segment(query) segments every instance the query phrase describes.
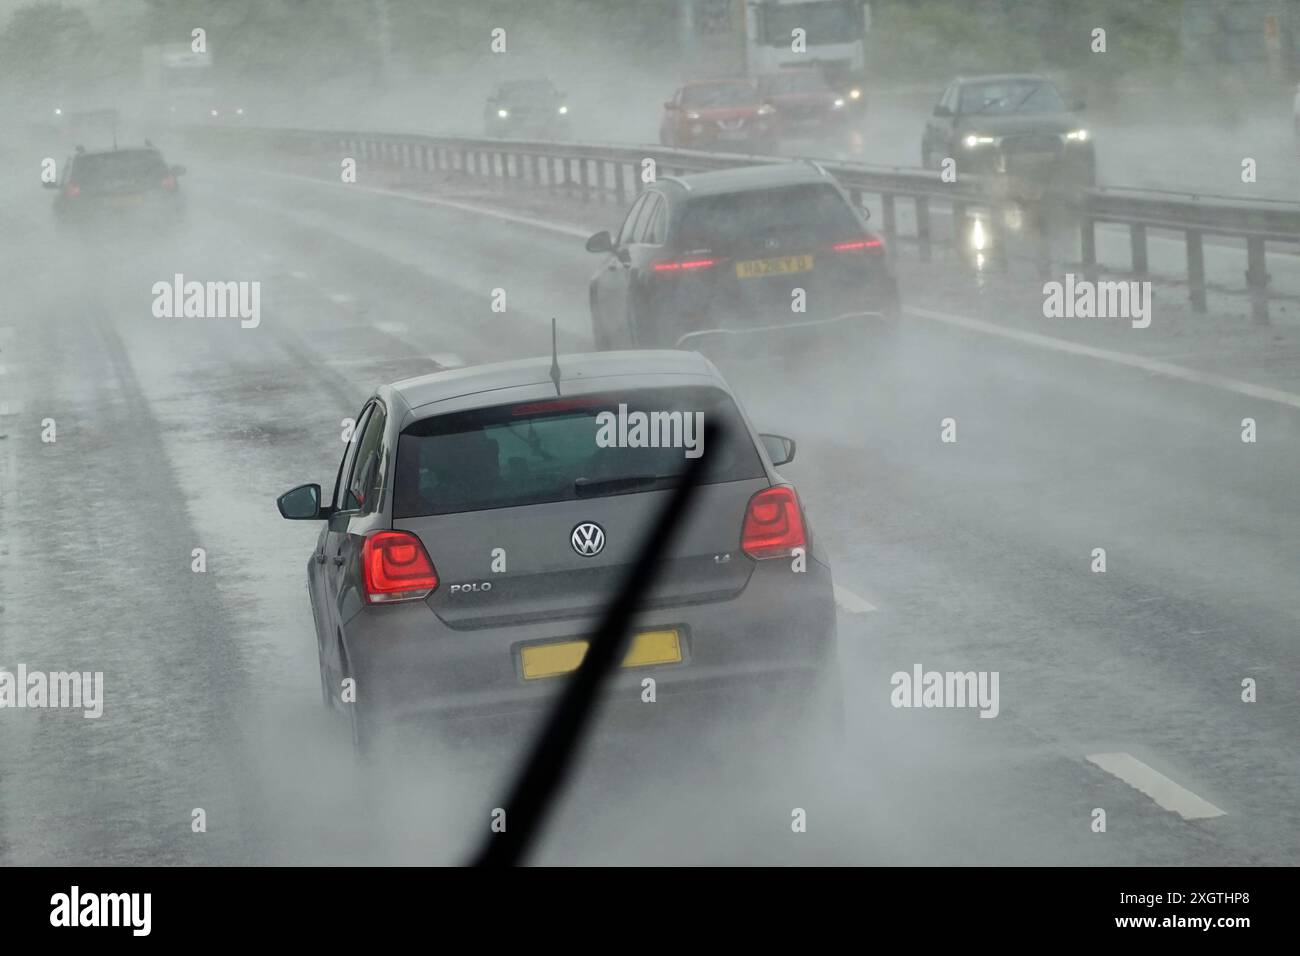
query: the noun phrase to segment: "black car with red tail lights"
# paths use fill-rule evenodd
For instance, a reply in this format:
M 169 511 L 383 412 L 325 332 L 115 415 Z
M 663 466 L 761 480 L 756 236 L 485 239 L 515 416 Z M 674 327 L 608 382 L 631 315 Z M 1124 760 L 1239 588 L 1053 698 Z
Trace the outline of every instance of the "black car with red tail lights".
M 587 250 L 607 256 L 588 284 L 593 336 L 597 349 L 682 346 L 714 333 L 761 333 L 793 331 L 823 336 L 838 328 L 892 328 L 898 323 L 899 289 L 881 237 L 868 229 L 865 211 L 856 208 L 839 184 L 817 164 L 808 162 L 745 167 L 678 177 L 661 177 L 638 197 L 617 233 L 599 232 L 588 239 Z
M 57 192 L 54 202 L 54 213 L 59 222 L 103 221 L 118 225 L 134 222 L 163 226 L 181 221 L 184 213 L 184 203 L 177 179 L 186 172 L 184 166 L 168 165 L 157 148 L 148 147 L 87 151 L 80 148 L 65 161 L 58 179 L 43 185 Z

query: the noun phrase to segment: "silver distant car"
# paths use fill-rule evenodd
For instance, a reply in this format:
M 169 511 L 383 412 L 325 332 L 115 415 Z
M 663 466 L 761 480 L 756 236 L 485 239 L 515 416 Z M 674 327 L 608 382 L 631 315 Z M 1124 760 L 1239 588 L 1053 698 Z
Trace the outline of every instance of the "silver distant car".
M 757 433 L 710 361 L 687 351 L 633 351 L 560 356 L 555 380 L 550 357 L 442 371 L 380 387 L 364 405 L 327 500 L 317 484 L 298 486 L 277 500 L 282 517 L 325 521 L 308 572 L 325 703 L 338 708 L 344 680 L 353 679 L 356 699 L 346 705 L 357 746 L 364 751 L 379 728 L 417 715 L 443 725 L 464 718 L 537 716 L 537 708 L 553 697 L 559 677 L 578 666 L 601 615 L 691 456 L 705 458 L 703 484 L 651 590 L 642 598 L 624 667 L 607 694 L 637 709 L 646 675 L 655 678 L 660 711 L 701 701 L 709 718 L 756 704 L 770 714 L 790 705 L 804 717 L 810 700 L 839 702 L 832 572 L 797 493 L 775 470 L 794 456 L 793 440 Z M 723 428 L 716 447 L 703 447 L 703 422 Z

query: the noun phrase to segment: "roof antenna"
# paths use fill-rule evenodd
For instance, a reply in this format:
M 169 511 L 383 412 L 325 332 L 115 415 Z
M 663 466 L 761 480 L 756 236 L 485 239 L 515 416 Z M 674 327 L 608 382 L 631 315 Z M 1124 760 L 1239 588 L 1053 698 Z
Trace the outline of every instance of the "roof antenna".
M 561 395 L 560 384 L 561 374 L 558 362 L 556 323 L 555 316 L 552 319 L 552 364 L 550 370 L 550 377 L 556 388 L 557 396 Z

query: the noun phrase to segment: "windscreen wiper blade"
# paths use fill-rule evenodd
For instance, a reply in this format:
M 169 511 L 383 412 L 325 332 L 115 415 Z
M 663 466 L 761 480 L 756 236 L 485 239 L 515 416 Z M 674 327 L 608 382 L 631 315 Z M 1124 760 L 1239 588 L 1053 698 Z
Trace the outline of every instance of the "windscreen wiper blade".
M 578 668 L 566 680 L 503 803 L 508 815 L 508 827 L 485 838 L 472 864 L 479 866 L 513 865 L 521 862 L 540 832 L 545 815 L 569 771 L 577 745 L 585 734 L 603 684 L 617 669 L 630 641 L 630 623 L 643 594 L 652 589 L 662 565 L 659 557 L 668 551 L 687 515 L 704 471 L 704 456 L 688 460 L 680 482 L 658 514 L 632 565 L 624 572 L 614 599 L 606 606 L 601 622 Z M 712 421 L 705 428 L 705 445 L 716 448 L 725 435 L 724 427 Z

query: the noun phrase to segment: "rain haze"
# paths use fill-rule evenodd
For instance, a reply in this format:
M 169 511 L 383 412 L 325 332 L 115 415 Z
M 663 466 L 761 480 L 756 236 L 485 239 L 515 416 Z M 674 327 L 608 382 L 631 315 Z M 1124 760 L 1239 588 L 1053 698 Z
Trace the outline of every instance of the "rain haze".
M 0 4 L 0 865 L 462 865 L 507 831 L 520 772 L 559 731 L 547 718 L 608 635 L 613 655 L 523 862 L 542 865 L 1295 866 L 1300 859 L 1300 3 L 1293 0 L 367 0 L 107 0 Z M 678 492 L 691 498 L 642 580 L 630 573 Z M 627 584 L 633 609 L 621 628 L 601 629 Z

